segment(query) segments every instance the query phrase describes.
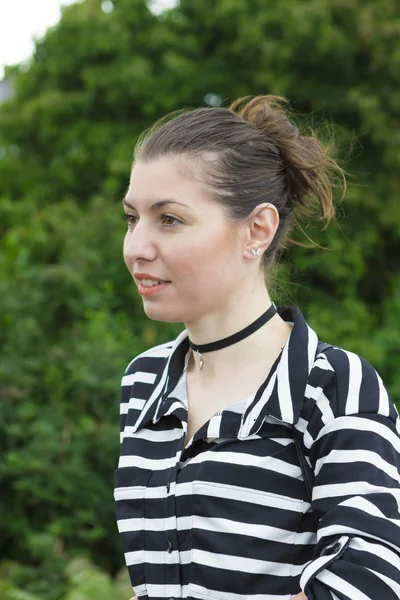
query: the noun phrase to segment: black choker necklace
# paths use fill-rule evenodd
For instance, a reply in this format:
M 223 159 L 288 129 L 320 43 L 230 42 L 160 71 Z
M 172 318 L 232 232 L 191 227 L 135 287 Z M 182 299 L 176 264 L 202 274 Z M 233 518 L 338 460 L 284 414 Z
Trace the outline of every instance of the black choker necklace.
M 190 348 L 198 354 L 200 359 L 200 369 L 203 369 L 203 359 L 202 354 L 206 352 L 210 352 L 222 349 L 240 341 L 251 335 L 271 319 L 277 312 L 276 306 L 272 303 L 268 310 L 255 321 L 240 331 L 232 335 L 218 341 L 200 345 L 196 345 L 189 339 Z

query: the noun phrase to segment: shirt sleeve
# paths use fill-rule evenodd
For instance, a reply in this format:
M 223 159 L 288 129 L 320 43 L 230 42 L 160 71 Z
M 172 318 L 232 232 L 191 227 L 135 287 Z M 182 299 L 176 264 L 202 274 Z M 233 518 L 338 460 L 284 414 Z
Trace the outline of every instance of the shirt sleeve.
M 131 394 L 131 390 L 133 383 L 135 371 L 135 359 L 130 362 L 125 370 L 124 374 L 121 381 L 120 404 L 120 442 L 122 443 L 124 431 L 126 423 L 127 414 L 129 409 L 129 403 Z
M 143 382 L 149 381 L 153 381 L 153 375 L 145 370 L 147 366 L 146 356 L 151 353 L 151 350 L 139 355 L 130 361 L 124 372 L 121 382 L 120 405 L 120 442 L 122 443 L 127 422 L 128 412 L 131 425 L 137 420 L 145 403 L 147 389 L 143 394 Z
M 312 508 L 318 519 L 317 543 L 313 560 L 305 566 L 299 584 L 309 600 L 398 600 L 400 595 L 400 427 L 396 409 L 379 375 L 367 361 L 352 353 L 337 349 L 331 349 L 318 360 L 309 381 L 302 419 L 306 454 L 315 475 L 312 496 Z

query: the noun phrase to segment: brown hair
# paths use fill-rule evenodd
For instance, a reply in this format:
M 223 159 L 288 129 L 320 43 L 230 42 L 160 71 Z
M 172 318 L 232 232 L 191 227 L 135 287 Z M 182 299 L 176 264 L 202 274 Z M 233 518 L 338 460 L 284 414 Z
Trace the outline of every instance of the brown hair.
M 206 184 L 212 197 L 223 205 L 229 217 L 240 220 L 245 219 L 257 205 L 266 202 L 272 203 L 278 210 L 280 221 L 274 239 L 263 256 L 263 267 L 271 266 L 279 246 L 283 247 L 293 219 L 299 226 L 297 216 L 315 216 L 328 224 L 334 215 L 332 189 L 339 175 L 345 185 L 343 172 L 313 133 L 303 137 L 289 119 L 287 111 L 281 106 L 286 100 L 276 96 L 258 96 L 241 98 L 232 103 L 229 108 L 201 108 L 174 112 L 159 120 L 140 137 L 135 149 L 135 160 L 148 161 L 165 156 L 186 158 L 185 167 L 190 170 L 190 161 L 199 162 L 201 181 Z

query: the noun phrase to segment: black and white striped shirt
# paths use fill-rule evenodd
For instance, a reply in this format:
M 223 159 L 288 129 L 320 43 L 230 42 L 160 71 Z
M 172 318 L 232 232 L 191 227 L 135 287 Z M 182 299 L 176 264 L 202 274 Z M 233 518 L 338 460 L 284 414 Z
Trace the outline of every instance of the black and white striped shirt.
M 400 594 L 400 428 L 397 413 L 380 377 L 367 361 L 354 354 L 335 347 L 317 353 L 318 338 L 295 307 L 279 307 L 281 318 L 294 324 L 289 339 L 269 375 L 253 397 L 231 404 L 216 413 L 183 447 L 187 428 L 186 367 L 189 349 L 186 330 L 176 340 L 144 352 L 130 363 L 122 380 L 121 423 L 121 454 L 115 484 L 117 519 L 131 581 L 137 596 L 153 600 L 188 598 L 219 600 L 287 600 L 303 589 L 310 600 L 398 600 Z M 315 475 L 311 503 L 308 499 L 291 429 L 300 431 L 304 454 Z

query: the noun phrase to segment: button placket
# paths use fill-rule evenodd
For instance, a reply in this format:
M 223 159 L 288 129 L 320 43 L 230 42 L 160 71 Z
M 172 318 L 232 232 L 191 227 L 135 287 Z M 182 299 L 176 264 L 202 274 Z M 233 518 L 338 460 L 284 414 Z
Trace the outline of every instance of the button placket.
M 166 491 L 165 499 L 166 515 L 169 521 L 168 528 L 165 526 L 165 568 L 170 574 L 166 579 L 171 580 L 171 576 L 173 571 L 174 586 L 180 582 L 180 563 L 178 546 L 177 541 L 177 519 L 176 496 L 176 483 L 178 471 L 178 465 L 182 451 L 181 444 L 181 440 L 177 440 L 175 450 L 178 463 L 169 470 L 167 475 L 168 479 L 165 489 Z M 168 597 L 168 585 L 165 589 L 165 597 Z M 175 598 L 180 596 L 175 596 Z

